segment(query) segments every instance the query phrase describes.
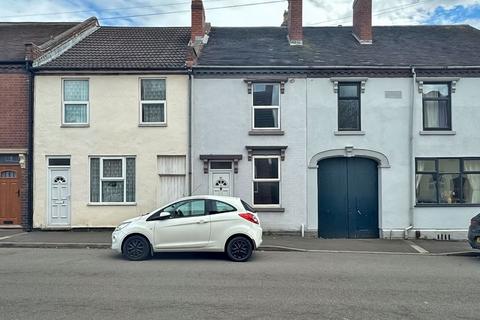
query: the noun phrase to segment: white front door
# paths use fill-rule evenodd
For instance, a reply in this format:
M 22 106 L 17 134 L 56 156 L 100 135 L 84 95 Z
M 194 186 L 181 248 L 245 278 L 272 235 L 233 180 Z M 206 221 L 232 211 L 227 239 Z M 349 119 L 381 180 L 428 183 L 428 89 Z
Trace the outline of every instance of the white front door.
M 49 168 L 49 184 L 48 213 L 48 226 L 70 226 L 70 168 Z
M 232 170 L 211 170 L 210 177 L 210 194 L 217 196 L 233 196 L 233 188 L 231 184 L 232 182 Z

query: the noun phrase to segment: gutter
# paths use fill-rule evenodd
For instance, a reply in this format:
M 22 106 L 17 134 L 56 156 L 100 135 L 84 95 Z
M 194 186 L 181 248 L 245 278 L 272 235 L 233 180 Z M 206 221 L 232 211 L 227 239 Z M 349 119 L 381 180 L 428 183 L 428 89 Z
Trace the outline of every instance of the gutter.
M 33 142 L 34 136 L 33 132 L 34 114 L 34 71 L 31 67 L 31 61 L 26 61 L 28 62 L 24 62 L 26 70 L 29 74 L 28 107 L 28 162 L 27 166 L 28 168 L 28 174 L 27 183 L 28 187 L 27 202 L 27 211 L 28 217 L 26 227 L 24 223 L 24 228 L 28 231 L 32 231 L 33 225 L 33 168 L 34 170 L 33 161 Z
M 0 65 L 14 65 L 16 64 L 21 65 L 25 65 L 25 60 L 14 60 L 10 61 L 0 61 Z
M 412 66 L 371 66 L 367 65 L 363 66 L 340 66 L 336 65 L 332 66 L 209 66 L 203 65 L 205 66 L 195 66 L 195 69 L 285 69 L 289 70 L 294 69 L 302 70 L 341 69 L 377 69 L 381 70 L 388 69 L 394 69 L 411 70 Z M 416 69 L 436 69 L 440 70 L 457 69 L 471 69 L 480 68 L 480 66 L 417 66 Z

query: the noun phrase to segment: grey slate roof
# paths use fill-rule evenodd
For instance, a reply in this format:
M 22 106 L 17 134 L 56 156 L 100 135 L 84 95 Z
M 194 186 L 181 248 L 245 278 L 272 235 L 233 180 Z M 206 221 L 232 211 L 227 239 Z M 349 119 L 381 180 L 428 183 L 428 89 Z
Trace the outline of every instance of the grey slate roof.
M 86 70 L 103 69 L 159 69 L 180 68 L 184 67 L 189 47 L 190 31 L 189 27 L 101 27 L 55 59 L 39 67 L 39 69 L 82 69 Z
M 0 61 L 20 61 L 25 59 L 25 43 L 33 43 L 37 45 L 40 45 L 78 24 L 79 23 L 58 23 L 24 22 L 13 22 L 9 23 L 0 23 Z
M 480 66 L 480 31 L 470 26 L 462 25 L 453 26 L 389 26 L 373 28 L 373 45 L 360 45 L 352 35 L 352 27 L 304 27 L 304 39 L 303 46 L 290 46 L 286 38 L 287 30 L 283 27 L 250 27 L 234 28 L 222 27 L 212 28 L 209 41 L 203 50 L 198 62 L 198 66 L 336 66 Z

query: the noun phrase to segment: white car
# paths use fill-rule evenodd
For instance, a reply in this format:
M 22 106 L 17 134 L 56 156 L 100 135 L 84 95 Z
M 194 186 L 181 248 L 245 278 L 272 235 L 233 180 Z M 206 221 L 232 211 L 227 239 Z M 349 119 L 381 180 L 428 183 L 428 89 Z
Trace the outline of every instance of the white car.
M 129 260 L 142 260 L 151 256 L 154 252 L 177 251 L 196 251 L 225 252 L 231 260 L 241 262 L 249 259 L 253 251 L 262 244 L 262 230 L 259 219 L 250 206 L 239 198 L 211 196 L 193 196 L 178 200 L 142 216 L 126 220 L 119 225 L 112 234 L 112 249 L 120 253 Z

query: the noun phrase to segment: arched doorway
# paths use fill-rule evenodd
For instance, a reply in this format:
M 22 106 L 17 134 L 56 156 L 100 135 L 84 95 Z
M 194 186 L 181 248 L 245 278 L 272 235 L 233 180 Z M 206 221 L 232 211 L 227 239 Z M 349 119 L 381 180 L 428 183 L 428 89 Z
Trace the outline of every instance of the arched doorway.
M 318 236 L 324 238 L 378 238 L 379 234 L 378 211 L 378 163 L 374 160 L 362 157 L 333 157 L 318 161 Z

